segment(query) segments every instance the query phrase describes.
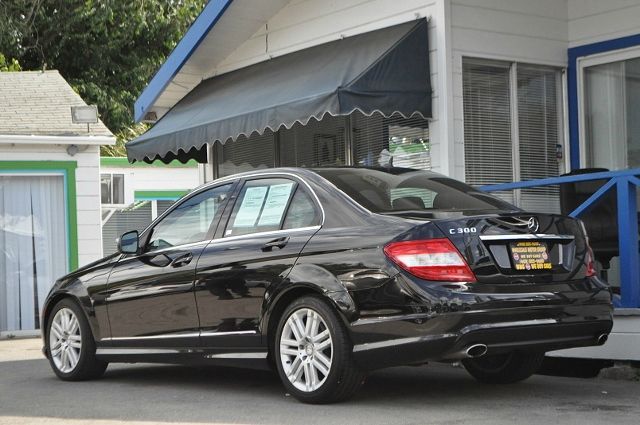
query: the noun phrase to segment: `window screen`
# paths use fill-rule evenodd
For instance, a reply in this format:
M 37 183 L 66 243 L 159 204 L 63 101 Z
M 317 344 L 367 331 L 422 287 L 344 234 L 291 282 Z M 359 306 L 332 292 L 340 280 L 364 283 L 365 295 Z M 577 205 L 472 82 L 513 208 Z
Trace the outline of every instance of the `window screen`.
M 337 165 L 345 165 L 345 139 L 346 117 L 336 117 L 326 114 L 321 121 L 311 118 L 307 124 L 303 126 L 299 123 L 294 124 L 291 129 L 283 129 L 279 131 L 280 149 L 280 162 L 281 166 L 304 167 L 311 167 Z
M 268 129 L 261 135 L 254 133 L 249 137 L 242 135 L 235 141 L 228 140 L 224 145 L 217 143 L 215 145 L 217 150 L 218 160 L 218 171 L 219 177 L 222 177 L 242 172 L 260 169 L 270 168 L 274 166 L 274 135 L 272 131 Z
M 397 114 L 386 119 L 381 113 L 375 113 L 370 116 L 366 116 L 357 110 L 352 115 L 354 157 L 355 165 L 366 166 L 386 166 L 391 161 L 393 166 L 427 170 L 431 170 L 431 163 L 428 121 L 416 115 L 410 118 L 404 118 Z

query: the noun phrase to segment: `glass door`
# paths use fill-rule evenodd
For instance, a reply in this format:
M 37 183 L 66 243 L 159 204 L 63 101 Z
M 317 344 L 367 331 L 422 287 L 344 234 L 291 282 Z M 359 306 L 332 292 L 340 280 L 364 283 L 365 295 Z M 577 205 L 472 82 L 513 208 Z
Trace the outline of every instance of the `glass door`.
M 631 168 L 640 168 L 640 48 L 633 48 L 587 57 L 579 60 L 580 113 L 581 166 L 588 168 L 604 168 L 610 170 L 619 170 Z M 620 287 L 620 269 L 619 256 L 611 258 L 607 281 L 613 288 Z M 598 240 L 597 233 L 591 240 Z M 617 223 L 614 217 L 610 223 Z M 604 242 L 609 240 L 603 236 Z M 612 202 L 615 202 L 615 194 Z
M 55 280 L 66 273 L 68 261 L 67 252 L 66 211 L 64 189 L 64 178 L 60 176 L 12 176 L 0 175 L 0 331 L 29 330 L 39 329 L 40 311 L 44 300 Z
M 640 167 L 640 49 L 635 52 L 614 53 L 595 58 L 588 58 L 581 61 L 582 73 L 582 114 L 581 131 L 584 149 L 583 165 L 587 167 L 605 168 L 612 170 Z

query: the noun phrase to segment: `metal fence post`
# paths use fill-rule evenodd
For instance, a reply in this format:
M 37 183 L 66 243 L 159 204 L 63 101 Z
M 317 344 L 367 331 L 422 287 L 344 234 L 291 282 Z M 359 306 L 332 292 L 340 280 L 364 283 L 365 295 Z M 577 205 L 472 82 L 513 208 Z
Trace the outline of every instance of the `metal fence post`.
M 636 187 L 627 176 L 617 178 L 618 225 L 620 260 L 621 307 L 630 308 L 636 308 L 640 307 L 640 256 L 638 250 L 638 221 L 636 195 Z

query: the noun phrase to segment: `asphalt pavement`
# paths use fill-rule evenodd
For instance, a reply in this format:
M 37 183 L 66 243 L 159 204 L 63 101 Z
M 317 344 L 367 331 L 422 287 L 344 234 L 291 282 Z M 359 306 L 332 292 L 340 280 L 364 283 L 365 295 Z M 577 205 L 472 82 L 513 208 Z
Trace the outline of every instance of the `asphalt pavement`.
M 72 383 L 59 381 L 39 352 L 39 339 L 0 341 L 0 424 L 90 424 L 109 425 L 121 423 L 134 424 L 288 424 L 510 424 L 640 424 L 640 382 L 603 379 L 584 379 L 535 376 L 519 384 L 507 386 L 490 386 L 477 383 L 463 369 L 445 365 L 394 368 L 373 373 L 355 398 L 345 403 L 325 406 L 305 406 L 286 394 L 277 377 L 273 373 L 229 368 L 194 368 L 160 365 L 110 365 L 102 380 Z

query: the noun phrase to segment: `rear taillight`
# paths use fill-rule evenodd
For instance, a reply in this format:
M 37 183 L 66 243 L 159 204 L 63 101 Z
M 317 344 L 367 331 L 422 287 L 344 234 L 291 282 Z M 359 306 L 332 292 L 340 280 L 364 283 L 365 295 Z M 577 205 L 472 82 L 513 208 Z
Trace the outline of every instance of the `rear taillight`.
M 384 246 L 384 253 L 396 264 L 408 272 L 417 277 L 428 280 L 441 281 L 472 282 L 476 280 L 475 276 L 457 249 L 447 238 L 437 239 L 394 242 Z

